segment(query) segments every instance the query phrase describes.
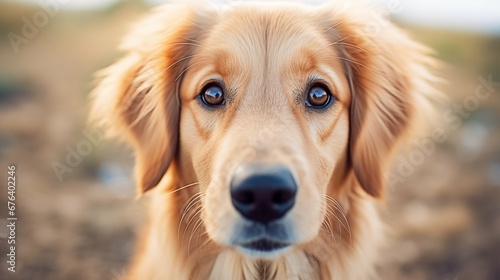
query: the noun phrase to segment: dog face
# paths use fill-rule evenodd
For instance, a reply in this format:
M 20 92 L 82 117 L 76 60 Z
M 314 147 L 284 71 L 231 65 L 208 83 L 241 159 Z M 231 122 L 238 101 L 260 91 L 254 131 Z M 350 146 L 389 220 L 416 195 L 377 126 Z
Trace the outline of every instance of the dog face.
M 234 248 L 247 257 L 274 258 L 293 248 L 315 240 L 325 230 L 324 221 L 332 213 L 327 206 L 347 193 L 378 198 L 382 192 L 384 167 L 391 152 L 412 121 L 414 108 L 421 104 L 418 89 L 425 88 L 429 77 L 424 65 L 428 62 L 420 48 L 390 24 L 381 34 L 366 34 L 364 29 L 367 15 L 335 5 L 316 7 L 285 5 L 242 4 L 223 10 L 212 10 L 203 6 L 167 5 L 145 20 L 123 45 L 130 54 L 104 72 L 104 78 L 95 91 L 94 117 L 99 118 L 131 142 L 137 153 L 136 175 L 141 193 L 156 186 L 168 170 L 173 178 L 170 188 L 179 188 L 188 183 L 197 182 L 197 192 L 187 191 L 199 197 L 201 223 L 206 229 L 209 239 L 222 246 Z
M 257 10 L 250 8 L 243 8 L 226 14 L 220 24 L 214 28 L 203 42 L 206 47 L 197 49 L 192 59 L 192 67 L 187 70 L 180 90 L 182 103 L 180 123 L 180 157 L 187 169 L 192 166 L 204 195 L 202 216 L 209 235 L 217 243 L 235 247 L 248 254 L 264 255 L 287 248 L 293 244 L 310 241 L 317 235 L 323 221 L 326 189 L 339 159 L 346 155 L 349 130 L 348 126 L 350 97 L 349 88 L 339 53 L 319 28 L 304 23 L 313 21 L 311 15 L 289 11 L 277 13 L 271 10 Z M 310 17 L 301 22 L 293 19 Z

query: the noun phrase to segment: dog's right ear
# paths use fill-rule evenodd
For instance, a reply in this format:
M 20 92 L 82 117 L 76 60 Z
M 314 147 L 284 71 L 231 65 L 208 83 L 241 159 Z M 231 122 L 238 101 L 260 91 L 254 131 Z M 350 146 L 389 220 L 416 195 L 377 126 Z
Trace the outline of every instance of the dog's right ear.
M 122 48 L 127 52 L 126 56 L 114 64 L 100 72 L 100 81 L 92 93 L 93 105 L 90 115 L 90 120 L 105 127 L 107 131 L 124 138 L 135 150 L 136 157 L 135 172 L 139 194 L 156 186 L 165 174 L 176 153 L 178 138 L 178 130 L 180 110 L 180 105 L 178 99 L 178 89 L 184 72 L 195 47 L 194 40 L 199 40 L 200 31 L 195 28 L 202 24 L 206 26 L 206 22 L 197 24 L 194 12 L 191 8 L 179 4 L 163 6 L 136 26 L 123 43 Z

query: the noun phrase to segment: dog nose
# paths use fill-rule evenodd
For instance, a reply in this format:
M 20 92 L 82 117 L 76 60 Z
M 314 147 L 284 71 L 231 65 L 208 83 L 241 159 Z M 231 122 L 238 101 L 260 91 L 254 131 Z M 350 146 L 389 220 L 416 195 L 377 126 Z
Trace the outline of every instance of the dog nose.
M 286 214 L 294 205 L 297 188 L 294 178 L 288 168 L 280 165 L 247 164 L 238 167 L 233 175 L 230 186 L 232 202 L 237 211 L 247 218 L 254 221 L 262 223 L 267 223 L 280 218 Z

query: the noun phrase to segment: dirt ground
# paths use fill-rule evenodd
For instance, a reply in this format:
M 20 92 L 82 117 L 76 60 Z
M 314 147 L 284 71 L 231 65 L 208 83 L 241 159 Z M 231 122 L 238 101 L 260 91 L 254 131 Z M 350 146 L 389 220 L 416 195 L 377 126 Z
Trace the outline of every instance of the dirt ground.
M 93 84 L 92 73 L 114 61 L 120 55 L 114 48 L 133 20 L 139 17 L 147 9 L 136 4 L 122 4 L 102 12 L 81 14 L 62 12 L 53 17 L 27 44 L 22 45 L 17 55 L 5 37 L 9 31 L 19 32 L 22 26 L 21 16 L 32 15 L 37 11 L 29 7 L 0 3 L 0 120 L 0 247 L 0 279 L 19 280 L 58 279 L 120 279 L 134 249 L 136 236 L 140 233 L 145 218 L 144 211 L 147 199 L 134 202 L 134 183 L 131 177 L 132 159 L 130 150 L 115 143 L 103 142 L 91 144 L 90 153 L 82 158 L 78 166 L 63 174 L 61 182 L 52 168 L 54 162 L 64 163 L 71 152 L 83 141 L 87 141 L 85 122 L 87 111 L 87 95 Z M 479 106 L 461 116 L 456 109 L 474 95 L 482 80 L 491 76 L 493 81 L 500 81 L 500 38 L 438 30 L 421 29 L 405 26 L 414 37 L 436 49 L 438 57 L 448 64 L 440 73 L 447 82 L 441 86 L 450 100 L 441 107 L 431 131 L 442 128 L 447 139 L 426 155 L 426 142 L 430 137 L 419 139 L 414 147 L 396 160 L 392 174 L 405 174 L 391 182 L 386 203 L 380 209 L 391 233 L 386 249 L 380 251 L 380 279 L 491 280 L 500 279 L 500 84 L 496 85 L 488 98 L 479 101 Z M 8 164 L 17 164 L 17 240 L 17 272 L 8 273 L 5 260 L 7 229 L 4 225 L 7 215 L 5 178 Z M 449 111 L 456 118 L 452 125 L 444 120 L 442 115 Z M 425 155 L 417 164 L 408 164 L 419 152 Z

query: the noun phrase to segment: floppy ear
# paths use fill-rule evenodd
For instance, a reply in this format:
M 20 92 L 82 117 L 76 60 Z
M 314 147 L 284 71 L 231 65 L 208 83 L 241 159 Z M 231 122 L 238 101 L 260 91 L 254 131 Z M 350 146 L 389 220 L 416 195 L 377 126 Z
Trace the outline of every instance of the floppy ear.
M 330 21 L 326 31 L 341 54 L 341 58 L 344 62 L 347 77 L 351 87 L 350 128 L 350 159 L 356 178 L 364 190 L 372 196 L 378 198 L 382 197 L 386 169 L 395 147 L 417 122 L 417 110 L 424 115 L 429 105 L 428 98 L 438 93 L 431 85 L 437 79 L 426 69 L 436 66 L 434 60 L 428 56 L 429 50 L 414 42 L 395 26 L 366 7 L 351 6 L 338 12 L 332 11 L 328 17 Z
M 135 172 L 139 192 L 142 193 L 156 186 L 163 177 L 176 153 L 178 138 L 178 127 L 180 111 L 180 105 L 178 101 L 178 85 L 182 79 L 182 75 L 192 53 L 195 44 L 186 42 L 199 35 L 199 31 L 195 29 L 193 10 L 181 5 L 166 5 L 157 10 L 136 26 L 123 43 L 122 48 L 127 52 L 126 56 L 100 73 L 101 80 L 92 93 L 94 101 L 90 116 L 91 120 L 95 121 L 104 126 L 112 133 L 121 136 L 133 146 L 136 155 Z

